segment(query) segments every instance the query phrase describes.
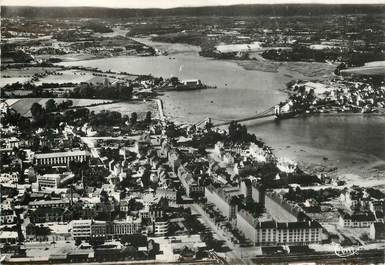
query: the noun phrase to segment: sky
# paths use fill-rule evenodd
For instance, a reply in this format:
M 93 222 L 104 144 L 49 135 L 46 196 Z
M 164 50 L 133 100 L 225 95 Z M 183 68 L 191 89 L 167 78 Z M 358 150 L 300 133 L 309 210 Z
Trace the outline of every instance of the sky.
M 314 3 L 337 4 L 362 3 L 371 4 L 369 3 L 385 4 L 385 0 L 0 0 L 1 5 L 14 5 L 37 6 L 94 6 L 101 7 L 124 8 L 167 8 L 187 6 L 202 6 L 223 5 L 246 4 L 271 4 L 294 3 Z

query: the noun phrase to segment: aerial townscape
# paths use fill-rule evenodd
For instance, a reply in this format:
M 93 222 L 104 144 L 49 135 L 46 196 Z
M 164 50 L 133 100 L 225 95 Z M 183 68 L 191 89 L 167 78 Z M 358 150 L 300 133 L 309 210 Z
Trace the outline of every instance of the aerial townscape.
M 125 8 L 1 6 L 0 196 L 0 264 L 250 264 L 383 264 L 385 260 L 385 27 L 385 5 L 316 5 L 278 4 L 140 9 Z

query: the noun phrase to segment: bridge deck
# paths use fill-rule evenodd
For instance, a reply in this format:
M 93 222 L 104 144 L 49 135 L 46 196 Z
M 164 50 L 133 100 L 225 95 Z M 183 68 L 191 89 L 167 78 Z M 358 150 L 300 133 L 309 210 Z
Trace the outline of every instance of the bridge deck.
M 235 122 L 241 122 L 253 120 L 264 118 L 268 117 L 275 116 L 275 114 L 270 113 L 268 114 L 260 115 L 244 118 L 236 120 L 228 121 L 220 123 L 214 124 L 213 127 L 217 127 L 227 125 L 234 121 Z

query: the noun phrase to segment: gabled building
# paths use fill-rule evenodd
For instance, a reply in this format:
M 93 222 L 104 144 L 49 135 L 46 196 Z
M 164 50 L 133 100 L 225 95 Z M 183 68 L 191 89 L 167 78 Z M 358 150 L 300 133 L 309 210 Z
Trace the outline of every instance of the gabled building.
M 177 173 L 180 180 L 186 192 L 187 197 L 194 198 L 199 198 L 204 196 L 205 192 L 205 188 L 198 183 L 193 177 L 192 173 L 188 170 L 187 170 L 183 165 L 178 168 Z
M 339 226 L 346 228 L 346 227 L 353 228 L 367 228 L 371 226 L 375 221 L 376 220 L 374 214 L 371 212 L 359 213 L 355 213 L 351 214 L 342 212 L 341 214 L 340 212 L 339 222 Z

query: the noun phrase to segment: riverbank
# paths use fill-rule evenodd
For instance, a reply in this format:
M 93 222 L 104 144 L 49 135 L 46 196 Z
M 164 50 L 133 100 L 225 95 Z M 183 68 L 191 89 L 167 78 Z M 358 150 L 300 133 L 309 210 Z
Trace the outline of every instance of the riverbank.
M 279 149 L 274 149 L 278 156 L 286 157 L 292 160 L 297 161 L 300 167 L 306 172 L 316 174 L 326 174 L 333 177 L 338 177 L 349 185 L 356 185 L 361 186 L 376 187 L 385 192 L 385 182 L 383 181 L 385 177 L 385 161 L 375 156 L 368 156 L 367 154 L 359 153 L 354 153 L 346 154 L 345 152 L 341 152 L 338 154 L 319 148 L 312 148 L 304 146 L 287 146 Z
M 282 143 L 278 144 L 273 144 L 274 152 L 277 157 L 284 157 L 297 162 L 301 169 L 311 174 L 325 174 L 333 177 L 337 177 L 341 180 L 345 181 L 350 185 L 356 185 L 366 187 L 375 187 L 385 192 L 385 184 L 383 180 L 385 177 L 385 160 L 379 158 L 373 155 L 368 155 L 364 153 L 352 153 L 348 154 L 345 152 L 337 152 L 332 153 L 328 150 L 321 148 L 313 148 L 301 145 L 292 146 Z M 157 99 L 158 108 L 160 113 L 164 113 L 165 109 L 162 100 Z M 362 114 L 328 114 L 322 116 L 329 117 L 340 115 L 349 116 L 362 116 Z M 272 144 L 268 140 L 267 145 Z M 381 118 L 382 114 L 377 116 Z M 166 119 L 164 115 L 162 119 Z M 161 118 L 163 114 L 160 115 Z

